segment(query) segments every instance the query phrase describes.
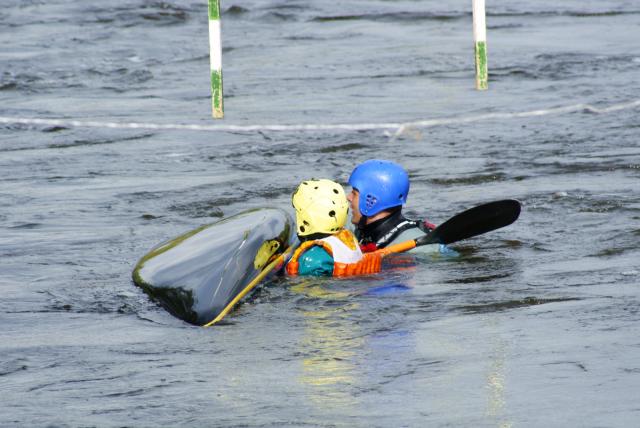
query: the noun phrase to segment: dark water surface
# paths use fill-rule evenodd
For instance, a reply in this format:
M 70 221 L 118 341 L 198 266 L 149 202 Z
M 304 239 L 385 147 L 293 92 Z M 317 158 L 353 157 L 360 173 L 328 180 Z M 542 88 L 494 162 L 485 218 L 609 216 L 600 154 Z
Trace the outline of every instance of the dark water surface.
M 226 124 L 369 124 L 455 118 L 447 124 L 392 132 L 364 130 L 217 132 L 38 125 L 3 122 L 0 133 L 0 426 L 214 426 L 225 427 L 550 426 L 629 427 L 640 421 L 640 45 L 640 5 L 635 1 L 493 1 L 488 4 L 490 91 L 474 91 L 470 1 L 239 1 L 222 2 Z M 416 266 L 358 279 L 281 279 L 267 285 L 219 328 L 201 329 L 180 322 L 152 303 L 129 279 L 133 266 L 152 246 L 203 224 L 256 206 L 288 206 L 290 194 L 301 178 L 332 177 L 344 182 L 355 164 L 372 157 L 393 159 L 408 167 L 413 183 L 407 211 L 438 223 L 469 206 L 509 196 L 523 201 L 523 215 L 514 226 L 456 245 L 462 256 L 456 260 L 419 258 Z M 49 118 L 110 123 L 211 125 L 206 1 L 3 1 L 0 11 L 0 116 L 18 119 Z M 491 120 L 464 122 L 468 118 L 489 113 L 500 113 Z M 507 113 L 536 111 L 541 114 L 515 117 Z M 555 110 L 582 103 L 596 107 Z

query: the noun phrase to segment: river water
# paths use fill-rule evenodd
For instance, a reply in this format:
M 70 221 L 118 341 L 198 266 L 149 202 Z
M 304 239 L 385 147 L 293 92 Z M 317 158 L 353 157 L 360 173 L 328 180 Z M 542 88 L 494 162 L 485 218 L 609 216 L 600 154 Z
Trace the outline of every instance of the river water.
M 206 1 L 3 0 L 0 12 L 0 386 L 0 426 L 420 427 L 425 426 L 550 426 L 629 427 L 640 421 L 640 46 L 640 5 L 634 0 L 490 1 L 487 7 L 490 90 L 474 91 L 471 1 L 330 1 L 236 0 L 221 4 L 226 119 L 214 123 L 210 116 Z M 205 329 L 185 324 L 154 304 L 130 279 L 133 266 L 153 245 L 199 226 L 256 206 L 289 206 L 291 193 L 301 179 L 321 176 L 345 182 L 354 164 L 370 158 L 391 158 L 407 167 L 413 183 L 406 212 L 439 223 L 462 210 L 487 201 L 514 197 L 523 202 L 522 216 L 513 226 L 454 245 L 460 258 L 417 258 L 402 269 L 357 279 L 277 279 L 266 285 L 217 328 Z M 396 129 L 373 125 L 429 121 Z M 203 130 L 217 124 L 240 126 L 237 130 Z M 272 125 L 295 125 L 278 131 Z

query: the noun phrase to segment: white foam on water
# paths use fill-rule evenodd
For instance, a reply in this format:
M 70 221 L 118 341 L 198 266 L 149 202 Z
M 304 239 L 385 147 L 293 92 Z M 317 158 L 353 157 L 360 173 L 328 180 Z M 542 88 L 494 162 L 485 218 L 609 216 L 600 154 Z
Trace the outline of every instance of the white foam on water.
M 209 125 L 157 123 L 117 122 L 87 121 L 66 119 L 15 117 L 0 116 L 0 123 L 7 124 L 17 124 L 47 126 L 55 126 L 69 128 L 141 129 L 158 130 L 180 130 L 214 132 L 259 132 L 263 131 L 282 132 L 340 131 L 354 131 L 373 130 L 390 131 L 398 135 L 403 133 L 409 129 L 427 128 L 446 125 L 457 125 L 475 122 L 496 121 L 512 119 L 566 114 L 579 112 L 597 114 L 605 114 L 640 107 L 640 100 L 614 104 L 604 107 L 597 107 L 591 104 L 582 103 L 558 107 L 519 112 L 499 112 L 476 115 L 446 118 L 428 119 L 406 122 L 357 123 L 327 124 L 318 123 L 312 124 L 276 124 L 232 125 L 215 124 Z

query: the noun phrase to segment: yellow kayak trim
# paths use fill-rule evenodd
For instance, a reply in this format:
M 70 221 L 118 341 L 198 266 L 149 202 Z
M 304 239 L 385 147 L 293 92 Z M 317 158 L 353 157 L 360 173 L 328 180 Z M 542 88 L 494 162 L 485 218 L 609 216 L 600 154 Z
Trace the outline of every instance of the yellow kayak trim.
M 291 247 L 281 254 L 265 267 L 221 312 L 217 317 L 208 323 L 203 325 L 204 328 L 209 327 L 217 323 L 225 317 L 241 299 L 245 296 L 254 288 L 277 266 L 282 264 L 295 248 Z

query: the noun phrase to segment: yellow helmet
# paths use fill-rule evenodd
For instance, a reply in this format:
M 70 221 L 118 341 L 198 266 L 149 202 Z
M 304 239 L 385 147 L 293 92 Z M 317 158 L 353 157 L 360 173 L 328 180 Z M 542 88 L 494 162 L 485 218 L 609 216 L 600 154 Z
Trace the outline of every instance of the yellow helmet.
M 342 186 L 334 181 L 323 179 L 311 179 L 301 183 L 292 196 L 292 204 L 296 212 L 297 234 L 302 237 L 318 233 L 332 234 L 343 228 L 347 220 L 348 208 L 348 203 Z

